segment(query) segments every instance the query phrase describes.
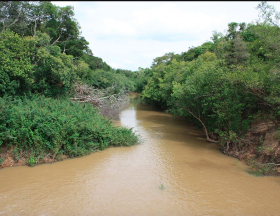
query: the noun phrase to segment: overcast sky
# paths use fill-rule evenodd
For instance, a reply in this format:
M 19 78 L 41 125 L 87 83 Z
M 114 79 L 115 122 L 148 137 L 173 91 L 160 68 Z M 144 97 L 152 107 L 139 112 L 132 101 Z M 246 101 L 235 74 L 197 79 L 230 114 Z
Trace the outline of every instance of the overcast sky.
M 134 71 L 141 67 L 143 68 L 150 67 L 154 58 L 161 56 L 168 52 L 180 53 L 188 50 L 189 47 L 198 46 L 207 41 L 211 40 L 212 33 L 215 29 L 219 32 L 225 33 L 228 23 L 233 22 L 244 22 L 249 23 L 258 19 L 258 10 L 255 9 L 261 1 L 246 2 L 242 1 L 236 2 L 183 2 L 179 1 L 161 2 L 112 2 L 68 1 L 59 2 L 54 0 L 53 4 L 60 6 L 64 6 L 69 5 L 74 6 L 75 17 L 81 26 L 82 35 L 89 42 L 89 46 L 95 56 L 100 57 L 113 68 L 129 69 Z M 274 5 L 277 11 L 280 11 L 280 1 L 267 3 Z

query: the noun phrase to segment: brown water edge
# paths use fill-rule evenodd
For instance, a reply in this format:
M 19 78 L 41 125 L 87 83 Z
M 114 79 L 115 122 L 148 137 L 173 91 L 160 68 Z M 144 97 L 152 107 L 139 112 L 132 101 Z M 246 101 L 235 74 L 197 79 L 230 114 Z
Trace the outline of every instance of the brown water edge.
M 28 164 L 28 159 L 32 153 L 33 152 L 24 152 L 26 151 L 21 152 L 19 157 L 16 161 L 15 158 L 13 151 L 14 151 L 14 147 L 10 147 L 8 148 L 2 148 L 0 154 L 0 169 L 8 167 L 21 166 L 29 165 Z M 64 160 L 68 158 L 66 155 L 59 155 L 59 157 L 54 158 L 55 155 L 53 155 L 47 154 L 42 160 L 38 161 L 37 160 L 35 165 L 37 165 L 47 163 L 53 163 L 55 162 Z M 140 93 L 134 92 L 129 92 L 128 94 L 127 92 L 128 97 L 132 99 L 140 97 Z M 115 125 L 119 125 L 120 127 L 119 120 L 119 115 L 118 115 L 111 119 L 111 120 Z M 128 107 L 126 105 L 123 109 L 123 110 Z
M 181 119 L 162 112 L 154 111 L 150 106 L 133 104 L 120 114 L 120 124 L 132 127 L 143 137 L 143 143 L 130 147 L 121 147 L 111 148 L 82 157 L 63 161 L 52 164 L 46 164 L 34 167 L 13 167 L 0 170 L 0 215 L 279 215 L 280 209 L 279 203 L 280 199 L 280 179 L 276 177 L 255 177 L 250 175 L 245 171 L 249 168 L 240 161 L 222 154 L 216 145 L 206 142 L 204 136 Z

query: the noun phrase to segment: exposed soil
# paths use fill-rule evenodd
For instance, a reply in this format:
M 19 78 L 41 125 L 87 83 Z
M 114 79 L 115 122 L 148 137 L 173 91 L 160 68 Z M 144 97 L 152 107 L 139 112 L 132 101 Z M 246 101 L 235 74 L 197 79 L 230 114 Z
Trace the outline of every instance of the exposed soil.
M 1 148 L 0 161 L 0 169 L 3 168 L 7 167 L 22 166 L 29 165 L 28 161 L 29 157 L 30 157 L 28 153 L 24 152 L 20 153 L 19 155 L 15 156 L 13 149 L 14 148 L 3 148 L 2 150 Z M 46 157 L 40 159 L 39 161 L 35 161 L 35 165 L 47 163 L 52 163 L 54 162 L 63 160 L 67 158 L 67 156 L 63 155 L 57 156 L 56 159 L 53 159 L 52 156 L 48 155 L 44 156 Z
M 223 152 L 227 155 L 235 157 L 245 162 L 250 165 L 253 171 L 263 175 L 280 175 L 280 132 L 275 125 L 271 121 L 265 120 L 261 120 L 253 124 L 243 139 L 239 138 L 238 143 L 231 143 L 228 145 L 222 147 Z

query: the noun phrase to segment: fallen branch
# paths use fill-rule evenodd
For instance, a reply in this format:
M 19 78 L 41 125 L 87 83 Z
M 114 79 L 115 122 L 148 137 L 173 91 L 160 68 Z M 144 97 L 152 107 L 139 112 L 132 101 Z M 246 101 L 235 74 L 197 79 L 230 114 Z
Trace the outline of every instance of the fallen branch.
M 123 91 L 121 91 L 117 94 L 114 93 L 114 87 L 108 87 L 110 88 L 99 90 L 101 89 L 96 89 L 85 84 L 76 84 L 74 90 L 76 92 L 75 96 L 70 99 L 79 103 L 90 103 L 94 106 L 99 109 L 100 114 L 104 115 L 110 118 L 115 118 L 120 112 L 123 108 L 129 104 L 129 99 L 127 94 Z

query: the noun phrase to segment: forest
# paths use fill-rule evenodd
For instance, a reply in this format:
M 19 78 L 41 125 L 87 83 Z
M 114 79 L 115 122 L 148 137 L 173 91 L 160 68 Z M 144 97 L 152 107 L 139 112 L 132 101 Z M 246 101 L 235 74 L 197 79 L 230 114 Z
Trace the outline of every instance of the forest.
M 70 100 L 78 86 L 95 89 L 111 89 L 111 95 L 135 91 L 140 93 L 143 101 L 169 113 L 185 118 L 203 132 L 207 141 L 217 143 L 223 153 L 246 161 L 253 169 L 255 173 L 265 175 L 276 174 L 280 163 L 280 81 L 280 23 L 280 13 L 266 2 L 261 2 L 257 7 L 260 19 L 251 23 L 229 22 L 226 33 L 214 31 L 212 37 L 200 46 L 190 47 L 187 51 L 177 54 L 171 52 L 154 59 L 150 68 L 140 68 L 136 71 L 121 69 L 114 69 L 91 51 L 85 38 L 81 36 L 79 23 L 74 18 L 74 9 L 70 6 L 60 7 L 46 1 L 29 2 L 25 1 L 1 1 L 0 6 L 1 13 L 0 44 L 0 108 L 0 147 L 4 149 L 12 147 L 15 158 L 19 159 L 23 154 L 30 165 L 41 163 L 47 154 L 53 161 L 64 155 L 71 157 L 78 156 L 113 145 L 130 145 L 137 142 L 137 138 L 131 129 L 113 127 L 108 117 L 100 116 L 98 109 L 89 104 L 79 104 Z M 0 154 L 0 162 L 4 161 L 4 155 Z M 88 112 L 80 112 L 81 107 Z M 85 124 L 75 124 L 82 121 Z
M 130 77 L 133 71 L 112 68 L 99 57 L 94 56 L 86 39 L 80 35 L 80 25 L 74 17 L 74 8 L 70 6 L 62 7 L 56 6 L 48 1 L 0 1 L 1 14 L 0 41 L 0 129 L 0 166 L 4 164 L 8 156 L 12 156 L 15 162 L 21 161 L 31 166 L 42 163 L 60 160 L 64 158 L 81 156 L 111 146 L 124 146 L 138 143 L 138 138 L 131 128 L 116 127 L 109 118 L 115 116 L 105 115 L 111 112 L 99 109 L 101 104 L 109 106 L 112 101 L 122 103 L 125 93 L 134 90 L 134 84 Z M 91 103 L 78 103 L 74 101 L 85 102 L 84 98 L 89 98 Z M 122 104 L 116 107 L 120 110 Z M 70 97 L 78 99 L 73 101 Z M 102 99 L 107 97 L 110 101 Z M 116 109 L 115 105 L 111 108 Z
M 168 53 L 160 57 L 155 58 L 150 68 L 141 69 L 137 72 L 142 82 L 137 85 L 137 90 L 141 92 L 142 99 L 153 105 L 174 115 L 185 117 L 204 132 L 206 139 L 219 145 L 223 153 L 236 157 L 247 162 L 257 174 L 275 174 L 280 163 L 280 144 L 280 132 L 279 128 L 280 118 L 280 44 L 279 40 L 280 32 L 280 13 L 276 11 L 274 7 L 265 2 L 261 2 L 257 7 L 259 13 L 260 21 L 253 23 L 240 23 L 232 22 L 228 24 L 228 28 L 225 34 L 214 31 L 210 40 L 197 47 L 190 47 L 187 51 L 180 54 Z

